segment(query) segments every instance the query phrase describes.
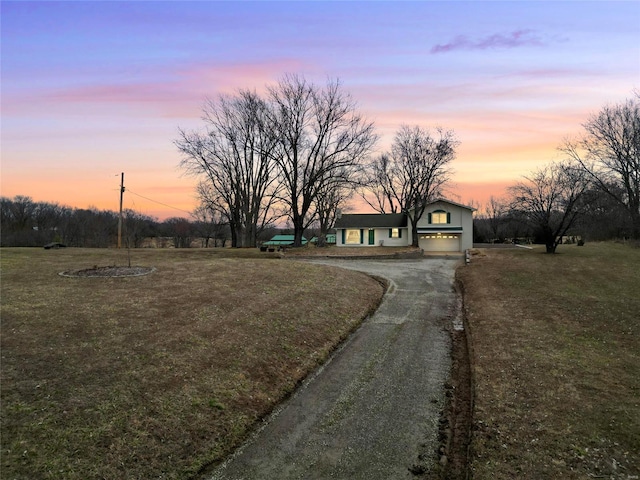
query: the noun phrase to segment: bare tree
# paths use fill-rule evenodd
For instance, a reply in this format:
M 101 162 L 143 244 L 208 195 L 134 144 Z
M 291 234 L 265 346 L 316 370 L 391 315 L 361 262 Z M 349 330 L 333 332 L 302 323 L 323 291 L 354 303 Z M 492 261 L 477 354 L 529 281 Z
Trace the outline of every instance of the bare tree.
M 276 144 L 273 136 L 265 123 L 267 108 L 265 102 L 254 92 L 242 90 L 235 96 L 220 96 L 218 102 L 209 101 L 204 108 L 204 118 L 207 128 L 207 134 L 180 132 L 181 138 L 175 143 L 185 156 L 181 164 L 189 173 L 205 177 L 198 190 L 202 200 L 211 208 L 227 218 L 232 234 L 232 247 L 256 247 L 256 233 L 272 220 L 272 208 L 277 188 L 273 150 Z
M 578 227 L 584 238 L 599 241 L 629 237 L 633 230 L 630 218 L 626 209 L 624 208 L 609 195 L 593 184 L 588 193 L 588 204 L 585 209 L 584 215 L 581 216 Z M 611 185 L 610 189 L 622 188 Z
M 173 238 L 173 244 L 174 248 L 190 248 L 191 246 L 193 234 L 193 227 L 191 223 L 187 218 L 177 217 L 172 217 L 164 221 L 161 226 L 165 236 L 169 236 Z
M 511 206 L 512 212 L 515 217 L 524 217 L 544 241 L 547 253 L 555 253 L 556 249 L 562 238 L 576 222 L 588 203 L 584 198 L 589 186 L 588 174 L 577 165 L 557 163 L 541 168 L 521 182 L 508 189 L 512 197 Z
M 606 193 L 625 209 L 631 219 L 632 235 L 635 239 L 640 239 L 640 94 L 619 104 L 605 107 L 598 113 L 590 117 L 584 125 L 585 134 L 576 141 L 567 140 L 560 149 L 566 153 L 573 159 L 577 161 L 593 180 L 596 186 Z
M 202 246 L 208 249 L 210 240 L 213 239 L 214 247 L 217 247 L 219 242 L 224 248 L 227 237 L 228 224 L 223 219 L 219 212 L 214 209 L 209 208 L 206 204 L 202 204 L 192 213 L 195 219 L 194 228 L 202 239 Z
M 322 247 L 326 246 L 326 237 L 329 230 L 335 223 L 340 208 L 344 207 L 348 199 L 352 196 L 353 190 L 346 185 L 340 186 L 339 185 L 328 189 L 326 192 L 321 192 L 318 196 L 315 202 L 315 209 L 319 230 L 317 246 Z
M 31 197 L 19 195 L 11 199 L 2 196 L 2 216 L 1 220 L 2 232 L 2 246 L 12 246 L 16 245 L 23 246 L 32 246 L 36 244 L 33 238 L 33 228 L 35 225 L 35 216 L 37 209 L 37 205 Z
M 314 219 L 313 206 L 321 196 L 351 181 L 376 140 L 372 123 L 365 120 L 356 110 L 356 105 L 349 95 L 342 91 L 339 81 L 328 81 L 324 88 L 320 88 L 296 75 L 287 75 L 276 85 L 268 88 L 271 107 L 271 118 L 269 124 L 279 147 L 271 153 L 279 168 L 280 179 L 284 190 L 280 199 L 286 208 L 294 230 L 294 246 L 301 246 L 303 232 Z
M 153 227 L 156 221 L 152 217 L 142 214 L 131 209 L 126 209 L 124 212 L 124 234 L 125 244 L 127 248 L 140 248 L 143 244 L 145 239 L 151 236 L 153 232 Z
M 505 201 L 492 196 L 491 195 L 489 201 L 486 206 L 486 219 L 492 236 L 491 240 L 500 242 L 504 241 L 505 234 L 506 218 L 505 218 L 508 208 Z
M 459 143 L 455 138 L 453 131 L 446 131 L 440 128 L 436 129 L 436 137 L 432 136 L 430 132 L 418 126 L 411 127 L 403 125 L 396 135 L 390 153 L 384 154 L 375 159 L 368 169 L 367 192 L 372 194 L 372 200 L 366 193 L 363 197 L 373 208 L 382 213 L 405 213 L 411 221 L 413 245 L 418 246 L 417 224 L 429 203 L 434 200 L 450 177 L 449 163 L 455 158 L 455 150 Z

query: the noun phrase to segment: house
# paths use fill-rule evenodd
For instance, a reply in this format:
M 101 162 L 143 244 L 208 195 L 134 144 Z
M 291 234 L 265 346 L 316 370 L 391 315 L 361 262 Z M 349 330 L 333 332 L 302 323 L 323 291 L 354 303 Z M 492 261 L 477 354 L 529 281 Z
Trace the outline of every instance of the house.
M 417 224 L 418 244 L 424 251 L 443 252 L 462 252 L 473 247 L 473 225 L 472 218 L 474 208 L 446 200 L 440 199 L 427 205 L 423 215 Z M 336 246 L 407 246 L 412 244 L 412 231 L 410 221 L 406 214 L 343 214 L 336 222 Z
M 404 246 L 408 245 L 407 240 L 411 235 L 407 227 L 407 217 L 403 214 L 342 214 L 336 221 L 335 227 L 336 231 L 336 246 Z

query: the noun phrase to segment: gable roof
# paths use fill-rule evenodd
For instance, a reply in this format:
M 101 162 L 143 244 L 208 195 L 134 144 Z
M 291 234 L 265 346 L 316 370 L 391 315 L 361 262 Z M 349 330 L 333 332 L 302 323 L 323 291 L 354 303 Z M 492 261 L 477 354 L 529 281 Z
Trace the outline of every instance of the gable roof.
M 403 214 L 376 214 L 342 214 L 342 216 L 336 220 L 335 229 L 356 228 L 407 228 L 407 217 Z
M 472 211 L 476 211 L 476 208 L 458 203 L 453 201 L 442 198 L 439 198 L 431 202 L 429 202 L 428 206 L 431 205 L 441 202 L 443 203 L 447 203 L 458 207 L 468 209 Z

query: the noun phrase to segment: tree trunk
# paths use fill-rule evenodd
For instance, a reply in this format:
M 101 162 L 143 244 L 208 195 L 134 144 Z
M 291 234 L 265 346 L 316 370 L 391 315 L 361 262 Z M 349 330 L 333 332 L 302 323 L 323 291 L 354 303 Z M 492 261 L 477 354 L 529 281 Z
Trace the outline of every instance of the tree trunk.
M 631 212 L 632 232 L 632 236 L 634 240 L 640 240 L 640 212 Z
M 256 236 L 252 228 L 246 228 L 242 233 L 242 247 L 255 247 L 256 245 Z
M 295 247 L 299 247 L 303 246 L 302 242 L 303 230 L 304 232 L 302 225 L 296 226 L 298 225 L 294 225 L 294 242 L 292 246 Z
M 302 238 L 304 231 L 304 215 L 301 215 L 294 210 L 292 220 L 294 231 L 294 240 L 293 247 L 302 247 Z
M 317 238 L 316 247 L 325 247 L 327 246 L 326 239 L 326 234 L 324 233 L 320 233 Z
M 417 225 L 413 225 L 412 223 L 412 246 L 418 248 L 419 246 L 419 237 L 417 231 Z

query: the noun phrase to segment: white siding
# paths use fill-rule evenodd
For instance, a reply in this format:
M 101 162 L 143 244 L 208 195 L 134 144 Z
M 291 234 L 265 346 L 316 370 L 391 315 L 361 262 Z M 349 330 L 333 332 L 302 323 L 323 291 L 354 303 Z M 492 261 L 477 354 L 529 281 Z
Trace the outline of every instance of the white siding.
M 402 238 L 390 238 L 389 233 L 389 228 L 383 229 L 376 229 L 376 246 L 379 246 L 381 241 L 382 241 L 383 246 L 406 246 L 409 244 L 408 239 L 410 235 L 408 229 L 404 228 L 401 229 L 402 233 Z
M 461 240 L 461 252 L 473 248 L 473 211 L 465 209 L 463 212 L 462 221 L 463 232 L 463 236 Z
M 409 245 L 408 237 L 410 236 L 410 232 L 405 228 L 402 229 L 402 238 L 389 238 L 389 228 L 380 228 L 374 229 L 374 243 L 371 245 L 369 243 L 369 228 L 363 228 L 363 242 L 358 244 L 342 243 L 342 229 L 337 229 L 336 240 L 336 245 L 339 246 L 356 247 L 361 246 L 368 247 L 366 246 L 380 246 L 382 241 L 382 246 L 405 246 Z
M 419 242 L 422 248 L 427 252 L 427 246 L 430 251 L 452 251 L 454 240 L 458 245 L 455 251 L 464 251 L 473 247 L 473 229 L 472 210 L 461 206 L 444 201 L 438 201 L 427 206 L 422 217 L 418 222 L 418 227 L 434 229 L 438 224 L 428 224 L 429 214 L 435 211 L 442 210 L 450 214 L 450 222 L 443 226 L 442 233 L 443 235 L 447 233 L 445 228 L 450 229 L 457 227 L 463 233 L 450 233 L 455 235 L 459 235 L 459 239 L 447 239 L 450 241 L 437 243 L 437 240 L 448 240 L 446 239 L 420 239 Z M 422 246 L 423 242 L 425 247 Z

